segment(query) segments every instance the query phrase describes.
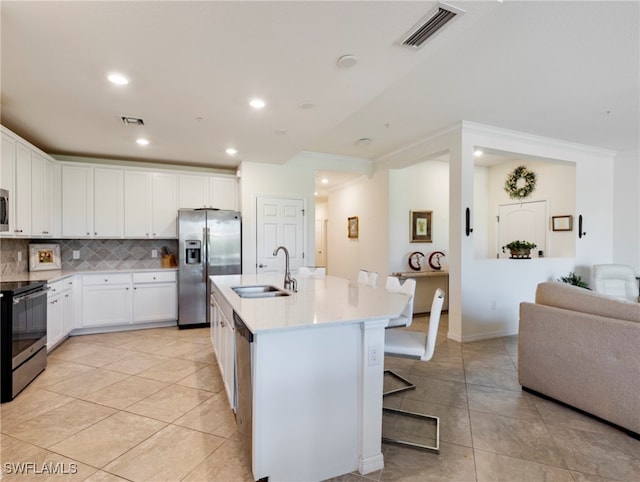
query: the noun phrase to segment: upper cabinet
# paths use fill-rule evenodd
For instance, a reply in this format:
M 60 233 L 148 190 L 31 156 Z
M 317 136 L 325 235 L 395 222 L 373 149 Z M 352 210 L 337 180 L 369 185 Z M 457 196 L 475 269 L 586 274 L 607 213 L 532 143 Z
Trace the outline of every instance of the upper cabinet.
M 59 235 L 60 205 L 56 198 L 57 189 L 55 183 L 60 180 L 57 174 L 57 165 L 54 160 L 44 153 L 20 138 L 7 129 L 2 128 L 2 156 L 0 160 L 0 186 L 9 191 L 9 232 L 2 232 L 2 236 L 30 237 L 49 237 Z
M 188 175 L 179 175 L 179 208 L 184 209 L 210 208 L 214 209 L 233 210 L 237 210 L 238 205 L 237 198 L 237 183 L 236 178 L 232 176 Z
M 177 211 L 181 208 L 206 208 L 238 210 L 237 178 L 232 175 L 127 166 L 55 160 L 1 125 L 2 147 L 0 162 L 0 187 L 9 191 L 9 232 L 0 232 L 0 236 L 19 237 L 94 238 L 177 238 Z

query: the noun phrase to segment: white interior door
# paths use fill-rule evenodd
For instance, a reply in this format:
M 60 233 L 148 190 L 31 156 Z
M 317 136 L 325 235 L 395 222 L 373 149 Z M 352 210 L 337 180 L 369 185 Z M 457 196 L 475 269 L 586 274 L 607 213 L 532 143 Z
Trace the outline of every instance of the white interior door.
M 290 271 L 294 272 L 301 266 L 305 264 L 304 255 L 305 248 L 304 237 L 304 201 L 300 199 L 295 199 L 264 197 L 257 197 L 257 234 L 256 273 L 275 272 L 284 272 L 285 264 L 284 256 L 281 252 L 275 257 L 272 252 L 279 246 L 287 247 L 290 257 Z
M 531 257 L 538 257 L 538 251 L 547 252 L 546 246 L 547 228 L 546 201 L 538 201 L 534 202 L 498 205 L 498 216 L 497 220 L 498 224 L 498 243 L 497 250 L 499 258 L 507 258 L 510 256 L 509 252 L 503 254 L 501 247 L 515 240 L 522 240 L 535 243 L 537 247 L 531 251 Z
M 315 223 L 315 266 L 326 266 L 327 261 L 326 250 L 327 239 L 326 232 L 326 226 L 327 220 L 323 219 L 317 219 Z

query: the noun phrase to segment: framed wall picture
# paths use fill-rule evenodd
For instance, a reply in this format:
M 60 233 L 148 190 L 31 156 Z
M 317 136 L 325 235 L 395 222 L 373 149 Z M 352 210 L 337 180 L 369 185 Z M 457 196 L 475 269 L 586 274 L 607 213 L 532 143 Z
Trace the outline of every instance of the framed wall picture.
M 60 246 L 57 244 L 29 244 L 29 270 L 32 271 L 57 270 L 61 270 Z
M 572 215 L 563 215 L 559 216 L 552 216 L 552 231 L 572 231 Z
M 358 238 L 358 218 L 359 217 L 356 216 L 352 217 L 348 217 L 348 238 Z
M 432 211 L 416 211 L 412 210 L 410 213 L 410 242 L 415 243 L 428 243 L 432 242 Z

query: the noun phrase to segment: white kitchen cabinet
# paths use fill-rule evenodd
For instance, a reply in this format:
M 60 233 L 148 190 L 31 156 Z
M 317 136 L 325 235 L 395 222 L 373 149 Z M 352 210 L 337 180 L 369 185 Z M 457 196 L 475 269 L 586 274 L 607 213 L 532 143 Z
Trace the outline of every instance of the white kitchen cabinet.
M 158 271 L 152 272 L 133 273 L 133 314 L 132 318 L 134 323 L 139 323 L 159 321 L 177 320 L 177 271 Z
M 151 197 L 152 189 L 152 173 L 141 171 L 124 171 L 124 236 L 134 238 L 148 238 L 151 234 L 151 221 L 152 201 Z
M 209 177 L 200 175 L 179 175 L 178 182 L 178 190 L 179 196 L 178 207 L 181 209 L 192 209 L 209 207 Z
M 64 279 L 49 283 L 49 291 L 47 297 L 48 306 L 47 311 L 47 350 L 50 351 L 62 341 L 74 329 L 74 323 L 75 309 L 73 291 L 73 277 L 69 277 Z
M 87 327 L 128 324 L 131 322 L 132 299 L 131 293 L 132 281 L 131 273 L 120 273 L 116 274 L 100 274 L 82 275 L 82 308 L 81 327 Z
M 31 232 L 33 237 L 51 237 L 54 233 L 54 175 L 53 162 L 33 150 L 31 153 Z
M 94 170 L 94 218 L 93 235 L 96 237 L 122 237 L 124 233 L 124 174 L 122 169 L 117 169 L 99 168 L 97 166 Z
M 16 155 L 15 182 L 14 193 L 10 195 L 15 205 L 14 218 L 15 216 L 14 233 L 18 236 L 31 236 L 31 230 L 31 148 L 26 144 L 17 140 L 16 147 Z
M 179 208 L 189 209 L 206 208 L 237 210 L 237 185 L 235 177 L 229 177 L 206 175 L 181 175 L 179 177 Z
M 177 190 L 177 174 L 160 173 L 154 172 L 152 179 L 152 236 L 155 238 L 177 238 L 177 211 L 178 207 Z
M 237 405 L 235 398 L 235 330 L 233 323 L 232 309 L 213 285 L 211 291 L 210 303 L 211 315 L 211 338 L 214 351 L 230 406 L 235 412 Z
M 220 209 L 233 210 L 238 210 L 237 191 L 237 181 L 235 177 L 211 177 L 209 180 L 209 207 Z
M 83 238 L 92 237 L 93 233 L 94 197 L 93 168 L 84 166 L 62 165 L 62 237 Z

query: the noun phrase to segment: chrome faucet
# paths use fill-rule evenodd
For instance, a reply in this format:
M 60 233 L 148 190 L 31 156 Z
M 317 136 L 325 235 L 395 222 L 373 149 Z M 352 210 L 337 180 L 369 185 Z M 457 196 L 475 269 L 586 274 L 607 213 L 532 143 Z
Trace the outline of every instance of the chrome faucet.
M 273 256 L 277 256 L 277 253 L 281 250 L 283 250 L 285 254 L 285 267 L 284 288 L 293 292 L 297 292 L 297 280 L 291 277 L 289 265 L 289 253 L 286 247 L 282 246 L 278 246 L 273 252 Z

